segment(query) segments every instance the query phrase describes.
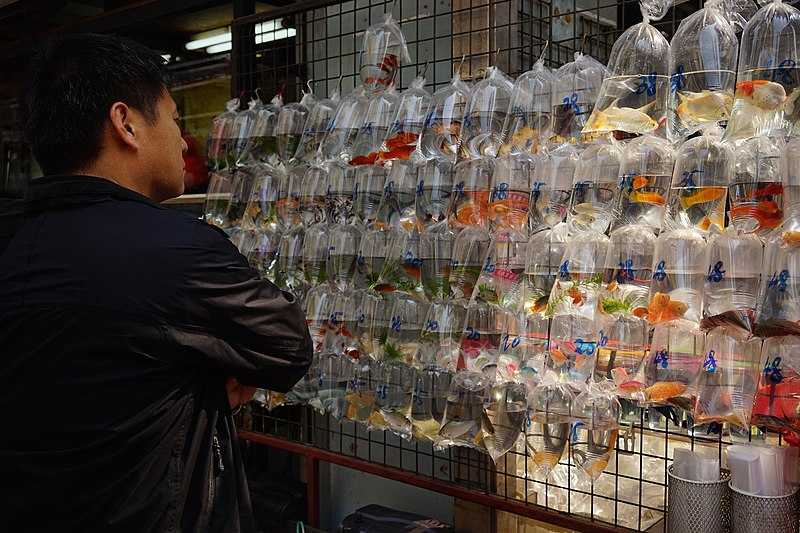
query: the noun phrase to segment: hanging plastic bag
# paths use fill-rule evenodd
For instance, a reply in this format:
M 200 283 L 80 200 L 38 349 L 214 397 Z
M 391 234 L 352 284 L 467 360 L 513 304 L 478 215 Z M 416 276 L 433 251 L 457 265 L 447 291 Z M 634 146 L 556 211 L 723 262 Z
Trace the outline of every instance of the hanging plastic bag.
M 489 225 L 489 208 L 490 186 L 494 165 L 494 160 L 486 159 L 460 161 L 454 168 L 454 183 L 449 210 L 448 224 L 453 228 L 474 227 L 485 227 Z
M 381 420 L 376 425 L 384 425 L 403 438 L 410 438 L 412 432 L 410 417 L 411 402 L 416 379 L 415 373 L 411 363 L 416 352 L 421 331 L 428 309 L 427 301 L 421 301 L 404 294 L 396 294 L 391 297 L 393 301 L 389 313 L 390 321 L 385 340 L 381 346 L 380 375 L 375 404 Z M 376 416 L 370 419 L 374 424 Z
M 570 447 L 572 459 L 577 466 L 594 482 L 605 470 L 610 460 L 617 443 L 617 437 L 619 430 L 619 421 L 621 408 L 618 400 L 612 389 L 606 384 L 592 384 L 586 390 L 576 397 L 572 405 L 572 417 L 575 421 L 572 426 Z
M 645 226 L 632 225 L 620 228 L 611 233 L 609 246 L 605 261 L 604 284 L 598 302 L 600 337 L 608 337 L 608 342 L 598 348 L 597 362 L 595 366 L 595 380 L 613 379 L 619 397 L 643 400 L 644 380 L 637 374 L 647 347 L 648 325 L 646 318 L 653 252 L 656 238 L 651 229 Z
M 481 429 L 484 435 L 483 442 L 490 457 L 496 462 L 505 454 L 516 447 L 517 442 L 522 434 L 523 426 L 526 419 L 527 405 L 526 390 L 524 384 L 514 381 L 502 381 L 492 385 L 489 392 L 488 401 L 485 406 L 486 417 L 485 421 L 490 425 Z
M 408 230 L 416 228 L 415 206 L 417 195 L 417 168 L 409 161 L 396 161 L 392 166 L 386 177 L 383 189 L 383 195 L 380 201 L 374 227 L 380 228 L 399 227 Z
M 501 343 L 500 335 L 506 315 L 505 311 L 485 302 L 471 302 L 467 307 L 464 329 L 462 333 L 458 366 L 458 370 L 465 370 L 471 372 L 484 372 L 494 380 Z
M 553 115 L 553 141 L 575 143 L 582 139 L 582 131 L 592 113 L 599 94 L 601 86 L 607 74 L 606 67 L 591 56 L 576 52 L 573 62 L 567 63 L 558 69 L 554 76 L 552 97 Z
M 388 248 L 395 231 L 388 229 L 379 229 L 372 227 L 367 228 L 363 231 L 356 263 L 357 267 L 356 279 L 356 283 L 359 288 L 363 287 L 373 292 L 378 285 L 381 271 L 385 260 L 388 254 Z
M 228 142 L 233 124 L 240 102 L 238 98 L 234 98 L 225 103 L 226 110 L 213 118 L 208 136 L 206 152 L 206 161 L 209 169 L 216 172 L 227 168 L 228 162 Z
M 623 151 L 620 166 L 620 176 L 614 200 L 614 220 L 611 225 L 611 231 L 633 224 L 645 226 L 657 232 L 661 227 L 675 162 L 675 151 L 669 142 L 651 135 L 645 135 L 629 142 Z
M 780 167 L 780 159 L 784 142 L 779 139 L 760 137 L 738 143 L 735 151 L 736 157 L 736 168 L 729 190 L 730 208 L 729 212 L 731 224 L 738 232 L 753 233 L 763 236 L 769 233 L 783 220 L 783 203 L 784 185 L 789 186 L 792 182 L 786 178 L 782 184 L 784 176 Z
M 488 214 L 495 232 L 506 230 L 517 232 L 524 232 L 528 225 L 528 217 L 530 209 L 530 183 L 533 176 L 534 168 L 532 159 L 516 156 L 507 156 L 495 160 L 494 170 L 491 181 L 492 185 Z
M 728 423 L 744 428 L 749 428 L 752 408 L 760 371 L 761 340 L 750 336 L 744 331 L 730 327 L 722 327 L 714 330 L 708 334 L 705 343 L 705 357 L 696 387 L 698 391 L 697 400 L 693 414 L 695 425 L 711 422 Z
M 421 280 L 424 293 L 429 300 L 436 300 L 440 301 L 448 297 L 450 293 L 449 280 L 452 262 L 454 244 L 460 229 L 454 229 L 445 224 L 437 224 L 420 235 L 420 253 L 422 262 L 421 269 Z
M 688 412 L 692 412 L 697 391 L 692 385 L 696 382 L 697 374 L 702 370 L 705 336 L 696 323 L 683 320 L 675 320 L 663 324 L 659 324 L 654 328 L 650 351 L 643 363 L 643 372 L 646 384 L 645 395 L 648 402 L 655 404 L 670 403 Z
M 762 348 L 758 386 L 752 410 L 751 424 L 760 426 L 764 425 L 775 430 L 789 430 L 800 434 L 800 359 L 800 338 L 795 335 L 784 336 L 765 339 Z
M 305 229 L 300 225 L 292 228 L 283 233 L 280 239 L 276 259 L 275 283 L 279 288 L 290 292 L 302 302 L 308 289 L 302 264 Z
M 283 103 L 282 94 L 278 93 L 266 106 L 257 100 L 253 108 L 254 120 L 249 141 L 246 146 L 246 153 L 258 161 L 263 161 L 275 166 L 280 162 L 278 150 L 277 133 L 278 119 Z
M 619 228 L 610 234 L 610 242 L 605 259 L 605 266 L 602 292 L 599 298 L 598 309 L 602 315 L 644 317 L 647 311 L 649 288 L 652 278 L 652 265 L 656 238 L 651 229 L 645 226 L 632 225 Z
M 531 189 L 529 224 L 530 232 L 533 233 L 547 227 L 553 227 L 565 220 L 571 195 L 573 180 L 579 159 L 577 151 L 570 144 L 564 144 L 553 149 L 541 152 L 536 157 Z
M 541 57 L 533 66 L 531 70 L 524 73 L 518 77 L 514 84 L 509 109 L 503 129 L 503 143 L 498 155 L 512 155 L 536 153 L 541 145 L 548 140 L 551 127 L 553 79 L 553 71 L 544 65 L 544 61 Z
M 433 366 L 418 370 L 416 382 L 412 399 L 412 405 L 410 417 L 412 425 L 412 436 L 416 439 L 423 441 L 436 441 L 442 424 L 448 392 L 453 375 L 451 372 L 439 367 Z
M 715 326 L 731 325 L 747 332 L 752 332 L 755 319 L 756 304 L 758 300 L 763 254 L 763 246 L 761 241 L 755 234 L 736 234 L 731 230 L 722 235 L 713 235 L 709 241 L 707 248 L 707 272 L 703 295 L 703 319 L 700 326 L 709 329 Z
M 526 254 L 523 287 L 523 310 L 530 316 L 544 317 L 552 289 L 557 277 L 568 238 L 568 226 L 564 223 L 560 223 L 551 229 L 547 228 L 532 235 L 529 240 L 526 249 Z
M 327 279 L 326 261 L 329 254 L 328 250 L 329 232 L 329 228 L 327 224 L 321 223 L 310 225 L 306 230 L 304 238 L 302 257 L 302 265 L 305 281 L 312 287 L 325 283 Z
M 367 96 L 363 88 L 357 88 L 339 101 L 338 105 L 330 121 L 327 125 L 325 133 L 319 149 L 319 157 L 324 161 L 330 159 L 346 163 L 352 158 L 353 150 L 358 135 L 364 125 L 364 119 L 369 103 Z
M 763 336 L 794 334 L 800 334 L 800 285 L 797 281 L 800 268 L 800 203 L 793 203 L 788 206 L 784 220 L 770 235 L 765 244 L 763 265 L 761 269 L 759 300 L 756 321 L 756 333 Z
M 316 99 L 311 92 L 304 92 L 300 102 L 289 103 L 281 108 L 276 127 L 276 132 L 278 155 L 278 159 L 285 164 L 295 156 L 304 132 L 303 128 L 307 120 L 311 107 L 313 107 Z
M 453 373 L 457 371 L 460 344 L 466 317 L 466 306 L 461 302 L 449 300 L 440 302 L 435 301 L 430 304 L 425 322 L 414 357 L 414 363 L 421 368 L 435 366 Z
M 465 115 L 471 87 L 461 80 L 460 74 L 456 72 L 449 85 L 434 92 L 424 122 L 419 144 L 419 152 L 422 157 L 429 159 L 442 159 L 455 163 L 458 152 L 458 140 L 461 136 L 462 122 Z
M 423 232 L 445 221 L 448 215 L 453 184 L 453 167 L 449 162 L 439 161 L 430 161 L 418 169 L 418 182 L 416 188 L 415 213 L 417 228 Z
M 472 295 L 472 302 L 485 302 L 516 312 L 521 309 L 522 299 L 522 275 L 524 270 L 527 244 L 527 234 L 520 232 L 506 230 L 493 235 L 483 267 Z
M 722 0 L 708 0 L 703 8 L 682 20 L 672 39 L 670 46 L 670 63 L 672 67 L 669 96 L 670 108 L 670 130 L 672 138 L 676 140 L 686 137 L 705 127 L 714 127 L 726 123 L 732 112 L 738 50 L 738 41 L 733 27 L 723 11 L 724 7 Z
M 350 165 L 375 164 L 381 164 L 378 158 L 383 140 L 388 132 L 393 116 L 396 112 L 396 107 L 398 100 L 398 95 L 393 85 L 385 90 L 372 94 L 368 97 L 366 110 L 362 117 L 362 122 L 352 147 L 348 152 Z
M 400 64 L 410 62 L 405 38 L 399 26 L 390 13 L 385 13 L 381 22 L 368 27 L 364 33 L 359 58 L 359 75 L 364 88 L 371 91 L 386 89 L 396 81 Z
M 589 228 L 596 231 L 605 232 L 612 220 L 612 207 L 615 194 L 615 189 L 618 182 L 619 170 L 622 154 L 616 143 L 602 143 L 598 142 L 582 151 L 579 156 L 573 179 L 573 186 L 567 216 L 567 222 L 573 232 L 578 232 Z
M 334 224 L 330 226 L 326 264 L 327 280 L 330 285 L 341 291 L 347 291 L 354 288 L 358 257 L 362 235 L 362 230 L 357 226 L 350 224 Z
M 484 264 L 490 242 L 490 236 L 484 228 L 478 227 L 470 227 L 462 229 L 454 243 L 449 284 L 452 298 L 470 300 Z
M 378 292 L 390 292 L 401 291 L 410 295 L 421 293 L 421 260 L 419 254 L 419 235 L 415 232 L 399 228 L 392 228 L 390 240 L 388 242 L 388 251 L 381 269 L 378 282 L 375 288 Z
M 595 366 L 598 348 L 607 345 L 608 336 L 599 334 L 597 305 L 601 287 L 605 258 L 609 241 L 604 234 L 588 230 L 568 242 L 556 280 L 551 293 L 546 312 L 552 316 L 549 351 L 550 355 L 549 366 L 567 381 L 578 386 L 588 380 Z
M 293 227 L 301 221 L 300 214 L 300 209 L 301 187 L 305 175 L 308 169 L 307 165 L 299 165 L 295 166 L 291 166 L 279 175 L 279 183 L 277 200 L 275 204 L 276 214 L 278 221 L 283 228 L 289 228 Z
M 328 127 L 338 106 L 340 99 L 340 94 L 338 85 L 334 88 L 329 98 L 316 101 L 311 107 L 303 126 L 302 134 L 296 151 L 294 156 L 297 160 L 308 163 L 314 160 L 323 140 Z
M 765 4 L 750 20 L 742 33 L 733 111 L 723 139 L 733 141 L 762 136 L 778 137 L 783 136 L 794 136 L 800 134 L 796 124 L 800 118 L 800 104 L 796 101 L 800 95 L 800 75 L 797 69 L 797 62 L 800 57 L 800 11 L 786 3 L 776 0 Z
M 660 234 L 656 241 L 653 254 L 652 277 L 647 317 L 650 324 L 684 319 L 699 324 L 701 317 L 701 308 L 704 282 L 706 277 L 706 242 L 702 234 L 697 229 L 680 229 Z
M 704 135 L 688 140 L 680 146 L 677 153 L 667 211 L 664 220 L 664 229 L 693 228 L 706 232 L 721 233 L 725 226 L 725 212 L 728 188 L 734 169 L 734 152 L 730 144 L 722 142 L 714 133 L 707 131 Z
M 451 380 L 441 426 L 435 441 L 435 446 L 440 448 L 450 446 L 461 446 L 473 448 L 482 451 L 487 450 L 483 444 L 484 434 L 484 428 L 492 428 L 491 423 L 488 419 L 484 410 L 484 405 L 488 397 L 491 380 L 485 374 L 478 372 L 461 371 L 456 373 Z
M 423 74 L 413 80 L 407 90 L 401 92 L 391 124 L 381 145 L 378 160 L 382 163 L 394 160 L 407 160 L 417 147 L 431 99 L 431 95 L 425 88 L 425 78 Z
M 507 114 L 513 86 L 510 78 L 496 67 L 489 67 L 483 80 L 475 84 L 470 92 L 465 111 L 459 143 L 459 157 L 466 159 L 497 156 L 503 141 L 503 127 Z
M 614 44 L 609 59 L 608 76 L 604 81 L 594 108 L 582 132 L 587 133 L 626 132 L 632 134 L 654 133 L 664 125 L 666 118 L 666 106 L 669 83 L 669 44 L 660 32 L 650 24 L 646 15 L 644 22 L 635 25 L 625 31 Z
M 552 470 L 556 468 L 566 448 L 570 434 L 572 415 L 572 406 L 575 398 L 569 386 L 556 381 L 552 375 L 548 375 L 530 394 L 528 400 L 528 416 L 525 421 L 524 431 L 527 451 L 531 459 L 527 469 L 530 475 L 538 474 L 548 476 Z
M 332 165 L 329 170 L 328 175 L 328 182 L 325 201 L 325 218 L 330 224 L 345 225 L 352 225 L 355 218 L 354 199 L 356 179 L 356 169 L 346 166 Z

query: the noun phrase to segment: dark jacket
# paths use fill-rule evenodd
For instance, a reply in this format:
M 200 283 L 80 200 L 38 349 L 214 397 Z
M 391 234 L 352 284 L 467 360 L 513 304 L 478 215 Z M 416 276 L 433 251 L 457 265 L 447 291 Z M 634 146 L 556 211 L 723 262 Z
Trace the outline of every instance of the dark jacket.
M 16 198 L 4 197 L 0 190 L 0 255 L 8 243 L 13 236 L 18 231 L 22 221 L 22 207 L 23 203 L 21 199 Z
M 222 232 L 187 214 L 168 209 L 99 177 L 64 176 L 35 179 L 27 191 L 23 226 L 0 257 L 0 424 L 0 532 L 184 531 L 255 531 L 255 526 L 224 384 L 225 376 L 232 375 L 242 383 L 286 392 L 305 372 L 311 361 L 312 347 L 303 313 L 292 297 L 259 278 Z

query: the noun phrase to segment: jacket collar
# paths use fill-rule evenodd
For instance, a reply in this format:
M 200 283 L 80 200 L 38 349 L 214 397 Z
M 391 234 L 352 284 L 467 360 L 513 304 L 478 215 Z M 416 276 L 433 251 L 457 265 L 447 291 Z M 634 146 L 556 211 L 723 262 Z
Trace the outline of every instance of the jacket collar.
M 161 209 L 165 209 L 152 200 L 132 190 L 122 187 L 111 181 L 103 178 L 79 175 L 54 175 L 35 179 L 30 181 L 25 195 L 25 213 L 36 213 L 61 206 L 78 204 L 93 203 L 113 199 L 120 199 L 143 203 Z

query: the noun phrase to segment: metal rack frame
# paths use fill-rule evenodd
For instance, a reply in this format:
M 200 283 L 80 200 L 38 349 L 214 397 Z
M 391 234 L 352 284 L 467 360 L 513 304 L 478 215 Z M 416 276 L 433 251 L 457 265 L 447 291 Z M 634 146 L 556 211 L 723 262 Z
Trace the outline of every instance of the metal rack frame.
M 514 77 L 529 69 L 542 54 L 548 66 L 558 67 L 580 50 L 605 63 L 617 36 L 641 19 L 637 0 L 603 4 L 601 0 L 440 0 L 348 1 L 306 0 L 263 14 L 238 17 L 233 23 L 233 96 L 258 94 L 265 101 L 281 90 L 285 101 L 297 101 L 310 79 L 320 97 L 327 97 L 338 84 L 343 94 L 358 84 L 357 57 L 363 31 L 390 9 L 406 35 L 412 62 L 402 66 L 397 86 L 403 90 L 427 64 L 428 90 L 433 91 L 449 83 L 457 68 L 464 79 L 476 79 L 493 63 Z M 557 502 L 558 486 L 547 480 L 536 480 L 525 474 L 528 459 L 523 446 L 509 453 L 497 464 L 475 450 L 456 448 L 436 451 L 430 442 L 407 442 L 388 432 L 366 430 L 363 426 L 321 415 L 306 406 L 298 420 L 281 407 L 271 412 L 254 404 L 240 420 L 240 438 L 298 454 L 306 458 L 309 524 L 319 526 L 319 462 L 328 462 L 421 487 L 521 516 L 584 531 L 645 531 L 644 514 L 660 516 L 650 529 L 661 528 L 667 503 L 667 472 L 675 445 L 712 449 L 721 457 L 724 447 L 734 442 L 749 441 L 755 436 L 779 443 L 780 437 L 757 430 L 732 435 L 722 426 L 694 428 L 678 410 L 628 407 L 625 423 L 611 466 L 596 485 L 574 485 L 570 474 L 566 478 L 566 502 Z M 254 45 L 254 25 L 279 18 L 298 31 L 294 38 Z M 670 38 L 680 20 L 698 8 L 698 2 L 692 0 L 672 8 L 655 26 Z M 567 451 L 560 463 L 569 473 L 578 470 Z M 603 505 L 613 505 L 612 516 L 594 516 Z M 590 511 L 586 515 L 573 512 L 587 498 Z M 620 472 L 625 465 L 638 466 L 636 476 Z M 636 511 L 634 523 L 621 519 Z M 537 502 L 536 492 L 545 496 Z

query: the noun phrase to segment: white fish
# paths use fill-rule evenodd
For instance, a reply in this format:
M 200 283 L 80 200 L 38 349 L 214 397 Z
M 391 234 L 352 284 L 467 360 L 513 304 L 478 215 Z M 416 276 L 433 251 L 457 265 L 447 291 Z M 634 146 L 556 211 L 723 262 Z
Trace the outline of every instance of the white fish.
M 704 91 L 701 93 L 693 93 L 689 92 L 681 93 L 677 93 L 680 101 L 676 111 L 678 115 L 684 123 L 690 124 L 694 124 L 705 121 L 714 121 L 727 119 L 730 115 L 730 111 L 732 107 L 733 100 L 729 94 L 724 93 L 720 94 L 715 92 Z
M 589 124 L 584 128 L 583 132 L 600 131 L 608 132 L 613 131 L 624 131 L 630 133 L 648 133 L 658 129 L 658 123 L 646 113 L 650 108 L 655 105 L 655 101 L 642 107 L 637 109 L 626 107 L 619 108 L 617 105 L 618 100 L 615 100 L 609 107 L 602 111 L 595 110 L 592 115 L 594 120 L 590 120 Z

